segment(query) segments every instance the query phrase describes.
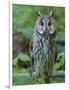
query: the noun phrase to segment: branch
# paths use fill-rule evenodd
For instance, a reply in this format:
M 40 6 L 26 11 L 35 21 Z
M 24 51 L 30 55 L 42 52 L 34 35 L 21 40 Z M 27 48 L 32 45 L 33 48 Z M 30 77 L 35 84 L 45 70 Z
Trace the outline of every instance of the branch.
M 64 77 L 65 75 L 65 71 L 59 70 L 61 71 L 53 71 L 52 73 L 52 77 Z

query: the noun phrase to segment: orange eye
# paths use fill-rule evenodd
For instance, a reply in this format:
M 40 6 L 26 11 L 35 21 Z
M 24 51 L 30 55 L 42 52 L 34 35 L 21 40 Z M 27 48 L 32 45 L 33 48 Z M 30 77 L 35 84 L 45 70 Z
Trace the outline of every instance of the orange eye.
M 48 25 L 49 26 L 51 26 L 51 22 L 49 20 Z
M 44 24 L 43 20 L 42 22 L 41 20 L 41 26 L 45 25 Z

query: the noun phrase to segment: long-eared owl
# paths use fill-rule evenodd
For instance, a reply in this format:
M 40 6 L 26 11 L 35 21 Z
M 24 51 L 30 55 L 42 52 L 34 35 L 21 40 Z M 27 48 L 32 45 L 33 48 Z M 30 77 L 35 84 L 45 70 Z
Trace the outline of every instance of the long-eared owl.
M 49 14 L 50 15 L 45 16 L 47 15 L 42 15 L 39 11 L 38 13 L 38 17 L 35 25 L 34 30 L 31 41 L 30 46 L 30 50 L 31 60 L 32 58 L 31 64 L 33 68 L 33 70 L 32 75 L 38 77 L 43 75 L 47 76 L 51 76 L 52 71 L 54 62 L 56 60 L 57 54 L 57 50 L 58 52 L 55 38 L 56 34 L 56 22 L 53 15 L 53 14 L 52 10 Z

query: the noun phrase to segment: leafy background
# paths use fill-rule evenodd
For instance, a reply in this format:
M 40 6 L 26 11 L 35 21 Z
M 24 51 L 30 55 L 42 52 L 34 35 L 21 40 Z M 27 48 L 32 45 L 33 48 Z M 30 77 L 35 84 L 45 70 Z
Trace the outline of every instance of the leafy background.
M 37 11 L 40 11 L 42 14 L 47 15 L 52 11 L 54 12 L 54 16 L 56 20 L 57 31 L 56 42 L 57 40 L 58 50 L 59 51 L 57 59 L 54 65 L 53 66 L 53 70 L 55 71 L 60 70 L 64 70 L 65 72 L 65 57 L 64 53 L 65 49 L 64 46 L 65 48 L 65 33 L 64 35 L 65 31 L 65 8 L 63 7 L 57 7 L 47 6 L 43 6 L 27 5 L 19 5 L 13 4 L 12 7 L 12 14 L 13 18 L 12 23 L 13 31 L 12 36 L 13 34 L 13 56 L 12 60 L 13 64 L 12 62 L 13 71 L 12 75 L 13 79 L 13 85 L 23 85 L 32 84 L 34 83 L 30 75 L 31 70 L 30 61 L 31 60 L 29 56 L 29 45 L 31 37 L 32 37 L 33 29 L 35 25 L 35 23 L 37 19 Z M 52 78 L 50 81 L 50 83 L 54 83 L 63 82 L 65 81 L 65 77 L 63 76 L 64 77 L 60 77 Z M 41 78 L 39 78 L 38 82 L 35 83 L 44 83 L 43 79 Z

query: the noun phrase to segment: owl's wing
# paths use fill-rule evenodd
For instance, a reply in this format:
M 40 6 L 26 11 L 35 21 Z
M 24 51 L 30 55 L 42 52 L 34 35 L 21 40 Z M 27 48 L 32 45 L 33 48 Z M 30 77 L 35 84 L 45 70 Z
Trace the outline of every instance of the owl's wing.
M 31 62 L 32 67 L 34 65 L 34 61 L 33 52 L 33 40 L 31 38 L 30 45 L 30 50 Z
M 54 64 L 56 62 L 58 54 L 58 48 L 56 44 L 55 50 L 55 54 L 54 52 L 55 57 Z
M 30 55 L 32 58 L 33 46 L 33 40 L 31 38 L 30 45 Z

